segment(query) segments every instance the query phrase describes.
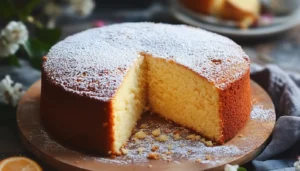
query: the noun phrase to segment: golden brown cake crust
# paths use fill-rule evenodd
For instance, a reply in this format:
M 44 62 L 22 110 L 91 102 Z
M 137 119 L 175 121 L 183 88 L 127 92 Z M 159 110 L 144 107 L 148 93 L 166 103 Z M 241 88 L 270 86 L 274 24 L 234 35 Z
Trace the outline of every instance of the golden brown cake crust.
M 74 147 L 79 150 L 82 150 L 91 153 L 99 153 L 106 156 L 112 149 L 113 136 L 112 131 L 112 111 L 110 103 L 97 100 L 90 98 L 87 96 L 81 96 L 75 93 L 71 93 L 66 91 L 62 88 L 55 85 L 47 78 L 47 74 L 42 69 L 41 105 L 41 120 L 46 130 L 56 139 Z
M 220 142 L 218 143 L 224 143 L 225 141 L 230 139 L 234 137 L 241 128 L 244 127 L 249 118 L 251 110 L 251 100 L 250 77 L 250 68 L 247 73 L 240 79 L 236 81 L 230 85 L 224 90 L 219 91 L 220 101 L 220 114 L 222 119 L 223 137 L 222 137 Z

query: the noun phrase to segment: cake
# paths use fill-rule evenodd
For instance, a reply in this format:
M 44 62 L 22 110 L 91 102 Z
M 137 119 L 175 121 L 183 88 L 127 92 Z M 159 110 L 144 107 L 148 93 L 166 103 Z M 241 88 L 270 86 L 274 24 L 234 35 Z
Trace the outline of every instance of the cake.
M 258 19 L 260 12 L 260 1 L 258 0 L 182 0 L 181 2 L 187 7 L 192 10 L 201 13 L 209 15 L 212 15 L 220 18 L 238 21 L 241 28 L 247 28 L 254 24 Z
M 236 135 L 239 130 L 244 126 L 249 118 L 250 110 L 250 59 L 243 51 L 241 47 L 228 38 L 200 29 L 182 25 L 176 25 L 142 22 L 144 23 L 129 23 L 115 24 L 99 28 L 90 29 L 68 37 L 53 46 L 43 60 L 42 70 L 41 105 L 41 121 L 47 132 L 59 141 L 79 150 L 105 155 L 120 154 L 120 149 L 128 140 L 137 122 L 141 117 L 143 112 L 148 109 L 166 119 L 193 130 L 218 144 L 222 144 Z

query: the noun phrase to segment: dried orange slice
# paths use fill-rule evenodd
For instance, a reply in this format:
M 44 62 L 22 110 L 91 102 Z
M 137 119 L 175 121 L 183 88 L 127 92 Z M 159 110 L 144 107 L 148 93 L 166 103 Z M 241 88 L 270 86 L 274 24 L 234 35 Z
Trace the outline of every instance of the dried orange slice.
M 0 162 L 0 171 L 42 171 L 42 168 L 34 161 L 30 159 L 23 157 L 11 157 L 6 159 L 5 159 Z

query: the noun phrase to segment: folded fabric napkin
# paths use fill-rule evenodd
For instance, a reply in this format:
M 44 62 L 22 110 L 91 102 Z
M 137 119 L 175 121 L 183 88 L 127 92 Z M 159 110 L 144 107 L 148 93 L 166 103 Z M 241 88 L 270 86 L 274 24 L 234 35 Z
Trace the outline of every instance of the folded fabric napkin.
M 256 171 L 268 171 L 272 170 L 281 171 L 294 171 L 293 163 L 297 160 L 297 155 L 300 155 L 300 76 L 293 74 L 289 74 L 278 67 L 274 65 L 267 65 L 265 68 L 255 64 L 251 64 L 251 78 L 267 91 L 274 103 L 276 109 L 277 121 L 270 141 L 266 147 L 259 156 L 252 161 L 252 163 Z M 20 82 L 26 87 L 28 87 L 40 78 L 40 72 L 30 67 L 28 63 L 22 60 L 21 62 L 22 68 L 10 67 L 4 65 L 0 65 L 0 79 L 3 79 L 6 74 L 9 74 L 15 82 Z
M 264 68 L 254 64 L 251 67 L 251 79 L 258 83 L 261 87 L 265 89 L 272 99 L 275 106 L 276 113 L 276 117 L 277 121 L 270 142 L 258 157 L 254 160 L 252 162 L 254 166 L 257 171 L 268 171 L 272 170 L 281 171 L 294 171 L 294 163 L 297 159 L 297 156 L 300 155 L 300 76 L 295 74 L 288 74 L 278 67 L 274 65 L 268 65 Z

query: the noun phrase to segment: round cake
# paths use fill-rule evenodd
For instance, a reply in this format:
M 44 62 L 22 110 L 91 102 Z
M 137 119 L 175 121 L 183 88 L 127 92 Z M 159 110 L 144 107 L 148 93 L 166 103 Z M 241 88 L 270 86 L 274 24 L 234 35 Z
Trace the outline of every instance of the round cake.
M 90 29 L 66 38 L 52 47 L 49 52 L 44 58 L 42 70 L 41 105 L 41 119 L 44 127 L 54 138 L 77 149 L 105 155 L 110 154 L 120 154 L 120 149 L 126 144 L 137 122 L 146 109 L 164 118 L 190 129 L 218 144 L 222 144 L 236 135 L 239 130 L 244 126 L 249 118 L 251 108 L 250 97 L 250 60 L 241 47 L 228 38 L 200 29 L 184 25 L 175 25 L 144 22 L 146 23 L 125 23 Z

